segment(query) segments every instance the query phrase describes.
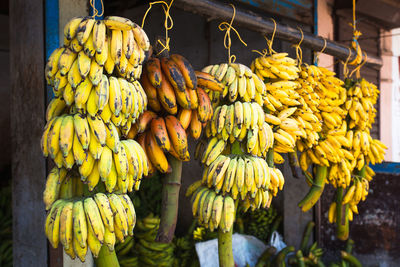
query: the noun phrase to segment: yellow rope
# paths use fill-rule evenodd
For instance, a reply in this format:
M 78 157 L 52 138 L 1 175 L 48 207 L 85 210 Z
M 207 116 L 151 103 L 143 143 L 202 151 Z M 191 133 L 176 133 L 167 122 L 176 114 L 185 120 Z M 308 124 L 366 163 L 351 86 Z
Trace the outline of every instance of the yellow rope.
M 344 64 L 342 60 L 343 66 L 343 70 L 344 78 L 347 78 L 349 73 L 349 70 L 347 65 L 349 60 L 351 56 L 351 49 L 352 48 L 348 47 L 349 51 L 349 54 L 345 62 L 344 61 Z
M 320 37 L 323 38 L 324 42 L 324 45 L 320 52 L 315 53 L 314 62 L 317 66 L 319 62 L 319 54 L 323 53 L 326 48 L 327 44 L 327 42 L 325 38 L 324 37 Z
M 360 64 L 351 72 L 349 77 L 351 77 L 355 72 L 356 74 L 356 78 L 359 79 L 361 77 L 360 72 L 361 68 L 367 61 L 367 54 L 368 53 L 364 52 L 364 61 Z
M 90 0 L 89 3 L 93 10 L 93 14 L 92 16 L 93 18 L 97 17 L 95 16 L 100 17 L 104 15 L 104 7 L 103 0 L 100 0 L 101 4 L 101 8 L 102 12 L 99 14 L 98 10 L 95 6 L 95 1 L 97 0 Z
M 269 51 L 269 54 L 275 53 L 277 52 L 272 49 L 272 48 L 275 35 L 277 26 L 276 22 L 272 17 L 271 19 L 274 23 L 274 29 L 270 40 L 269 41 L 266 36 L 265 39 L 266 39 Z M 265 53 L 264 57 L 266 55 Z
M 298 44 L 294 46 L 296 50 L 296 56 L 298 60 L 298 65 L 300 66 L 302 63 L 302 50 L 300 46 L 304 38 L 304 34 L 301 28 L 299 27 L 297 27 L 301 33 L 301 38 Z
M 141 27 L 143 28 L 147 16 L 153 5 L 158 4 L 162 4 L 162 7 L 165 14 L 165 19 L 164 23 L 165 31 L 165 44 L 162 43 L 161 40 L 158 40 L 159 44 L 164 48 L 158 53 L 158 55 L 162 53 L 165 50 L 170 50 L 169 43 L 170 43 L 170 39 L 167 32 L 173 28 L 173 22 L 172 18 L 170 14 L 170 9 L 174 0 L 171 0 L 170 4 L 168 6 L 167 2 L 163 1 L 156 1 L 149 3 L 149 7 L 146 11 L 143 17 Z
M 236 58 L 236 56 L 235 55 L 231 55 L 231 49 L 230 51 L 231 46 L 231 42 L 230 31 L 233 30 L 236 34 L 237 35 L 239 40 L 246 46 L 248 45 L 242 40 L 242 39 L 240 35 L 236 29 L 232 26 L 236 13 L 235 7 L 233 4 L 229 4 L 231 5 L 233 9 L 233 14 L 230 23 L 225 22 L 221 22 L 218 27 L 220 31 L 226 31 L 224 38 L 224 46 L 228 51 L 228 57 L 229 64 L 235 62 Z
M 251 51 L 259 54 L 264 57 L 268 54 L 276 53 L 277 52 L 273 50 L 272 47 L 273 42 L 276 30 L 276 26 L 277 26 L 276 22 L 272 17 L 271 19 L 274 23 L 274 28 L 271 39 L 269 39 L 264 35 L 265 40 L 266 38 L 267 44 L 267 48 L 262 50 L 261 52 L 257 50 L 253 50 Z

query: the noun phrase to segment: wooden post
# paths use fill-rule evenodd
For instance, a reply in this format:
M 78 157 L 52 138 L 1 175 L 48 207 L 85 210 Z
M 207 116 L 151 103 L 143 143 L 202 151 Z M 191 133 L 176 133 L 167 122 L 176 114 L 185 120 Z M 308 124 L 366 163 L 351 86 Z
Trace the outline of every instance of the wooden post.
M 10 2 L 10 68 L 11 90 L 11 123 L 12 165 L 12 177 L 13 197 L 12 201 L 13 215 L 13 266 L 47 266 L 47 244 L 44 232 L 45 208 L 42 202 L 42 192 L 44 188 L 46 175 L 46 165 L 40 149 L 40 140 L 44 125 L 45 99 L 44 68 L 44 49 L 43 0 L 15 0 Z

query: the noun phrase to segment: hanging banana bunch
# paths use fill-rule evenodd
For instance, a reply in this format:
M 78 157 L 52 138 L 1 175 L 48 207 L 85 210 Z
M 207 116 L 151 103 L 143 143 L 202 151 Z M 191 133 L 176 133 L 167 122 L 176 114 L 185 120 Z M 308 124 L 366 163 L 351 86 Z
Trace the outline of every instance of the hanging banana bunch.
M 386 147 L 380 140 L 371 138 L 370 131 L 375 120 L 377 110 L 374 107 L 377 101 L 379 91 L 375 85 L 366 81 L 362 78 L 357 80 L 346 79 L 347 91 L 347 100 L 343 105 L 348 111 L 347 121 L 350 123 L 346 133 L 348 144 L 346 154 L 351 155 L 348 159 L 350 163 L 351 173 L 351 181 L 337 193 L 336 201 L 331 203 L 328 215 L 329 222 L 338 224 L 337 237 L 344 240 L 348 238 L 348 227 L 343 226 L 338 218 L 344 221 L 353 221 L 354 214 L 358 214 L 358 205 L 360 201 L 365 201 L 369 191 L 369 183 L 375 174 L 373 170 L 369 167 L 370 162 L 373 165 L 383 162 Z
M 224 63 L 205 67 L 202 71 L 197 73 L 198 83 L 209 95 L 215 109 L 213 117 L 206 127 L 206 139 L 199 142 L 196 148 L 195 156 L 205 165 L 202 180 L 195 183 L 188 190 L 187 195 L 192 195 L 192 205 L 193 215 L 198 218 L 199 222 L 211 230 L 219 228 L 228 233 L 233 225 L 236 209 L 234 202 L 240 200 L 245 210 L 249 209 L 268 208 L 274 195 L 283 188 L 284 178 L 280 170 L 268 165 L 266 161 L 268 150 L 272 148 L 275 139 L 271 125 L 265 121 L 265 114 L 262 107 L 264 98 L 267 93 L 266 88 L 262 80 L 245 65 L 237 63 Z M 213 211 L 208 214 L 209 209 Z
M 124 238 L 129 235 L 132 236 L 134 227 L 136 222 L 136 215 L 134 207 L 128 195 L 116 193 L 97 193 L 93 194 L 89 192 L 87 187 L 76 172 L 68 172 L 67 169 L 54 167 L 47 177 L 46 188 L 43 194 L 43 199 L 46 205 L 48 212 L 45 224 L 45 233 L 53 247 L 57 249 L 59 242 L 63 245 L 65 252 L 73 259 L 77 256 L 81 261 L 85 261 L 86 251 L 90 249 L 95 258 L 98 254 L 103 243 L 113 252 L 116 240 L 123 242 Z M 105 188 L 96 187 L 100 192 Z
M 145 64 L 143 73 L 141 78 L 141 82 L 148 98 L 148 102 L 149 110 L 145 111 L 139 118 L 128 134 L 128 138 L 136 138 L 146 152 L 151 164 L 150 169 L 150 173 L 156 169 L 162 173 L 167 173 L 171 172 L 171 167 L 165 154 L 169 153 L 180 161 L 186 161 L 190 160 L 187 136 L 190 134 L 193 138 L 197 139 L 201 136 L 203 125 L 209 121 L 213 115 L 213 111 L 210 99 L 203 89 L 197 86 L 197 78 L 194 70 L 188 60 L 179 54 L 174 54 L 168 57 L 161 56 L 161 57 L 152 56 Z
M 317 138 L 316 129 L 318 129 L 318 125 L 314 125 L 319 121 L 313 115 L 306 101 L 309 99 L 304 99 L 304 89 L 299 81 L 300 70 L 297 65 L 297 61 L 289 57 L 287 53 L 272 53 L 268 55 L 265 54 L 255 59 L 252 63 L 251 68 L 265 84 L 266 88 L 266 93 L 263 97 L 263 107 L 265 111 L 265 121 L 273 125 L 274 143 L 274 151 L 275 153 L 274 160 L 276 164 L 280 164 L 284 161 L 280 153 L 294 153 L 296 149 L 296 143 L 299 138 Z
M 46 65 L 45 73 L 48 84 L 52 87 L 55 97 L 49 104 L 46 113 L 46 123 L 40 145 L 44 155 L 54 160 L 56 166 L 48 175 L 43 197 L 48 212 L 45 227 L 46 235 L 55 249 L 61 241 L 66 253 L 73 258 L 77 257 L 84 262 L 88 248 L 96 258 L 103 244 L 112 252 L 116 241 L 123 242 L 128 235 L 132 236 L 136 221 L 135 208 L 126 192 L 139 189 L 141 179 L 149 174 L 149 166 L 146 155 L 139 143 L 133 140 L 123 140 L 133 124 L 147 108 L 147 96 L 138 80 L 142 71 L 142 64 L 149 49 L 149 42 L 145 33 L 139 26 L 128 19 L 113 16 L 100 21 L 90 17 L 79 17 L 71 19 L 64 28 L 64 46 L 55 50 L 51 55 Z

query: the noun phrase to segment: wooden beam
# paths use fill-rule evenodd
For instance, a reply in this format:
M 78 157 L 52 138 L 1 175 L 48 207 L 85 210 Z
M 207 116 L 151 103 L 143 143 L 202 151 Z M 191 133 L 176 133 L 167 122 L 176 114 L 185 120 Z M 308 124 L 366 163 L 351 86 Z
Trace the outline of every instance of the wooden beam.
M 13 266 L 47 266 L 47 244 L 44 232 L 45 209 L 42 199 L 46 175 L 46 165 L 40 149 L 40 140 L 44 124 L 44 102 L 45 96 L 44 73 L 44 40 L 43 31 L 44 27 L 43 8 L 43 0 L 12 0 L 10 4 L 10 62 L 11 96 L 12 175 L 13 197 L 12 201 L 13 215 Z
M 206 16 L 207 17 L 212 20 L 216 19 L 221 20 L 230 21 L 232 14 L 232 10 L 231 6 L 212 0 L 175 0 L 174 5 L 186 11 Z M 341 60 L 345 61 L 350 56 L 350 61 L 355 58 L 356 52 L 353 50 L 349 51 L 348 47 L 330 40 L 304 32 L 304 38 L 302 42 L 302 47 L 307 47 L 315 51 L 321 51 L 325 44 L 326 39 L 326 47 L 323 53 L 331 55 Z M 234 22 L 235 25 L 239 25 L 264 35 L 273 33 L 275 25 L 272 20 L 255 13 L 236 8 L 236 14 Z M 298 29 L 285 25 L 277 23 L 276 26 L 276 33 L 275 37 L 294 44 L 298 43 L 301 39 L 301 33 Z M 368 55 L 368 60 L 366 64 L 379 69 L 382 65 L 382 59 Z

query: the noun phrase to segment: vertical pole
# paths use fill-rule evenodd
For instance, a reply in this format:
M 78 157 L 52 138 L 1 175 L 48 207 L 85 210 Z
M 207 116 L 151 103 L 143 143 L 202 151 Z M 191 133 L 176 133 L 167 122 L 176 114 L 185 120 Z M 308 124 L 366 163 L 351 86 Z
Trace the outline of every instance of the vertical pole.
M 13 266 L 47 266 L 47 244 L 44 232 L 45 210 L 42 200 L 42 192 L 45 185 L 46 166 L 39 145 L 44 125 L 44 92 L 45 88 L 44 81 L 44 61 L 45 55 L 43 13 L 45 3 L 41 0 L 14 0 L 9 2 L 10 38 L 10 62 L 11 102 L 10 118 L 11 122 L 12 174 L 13 245 Z

